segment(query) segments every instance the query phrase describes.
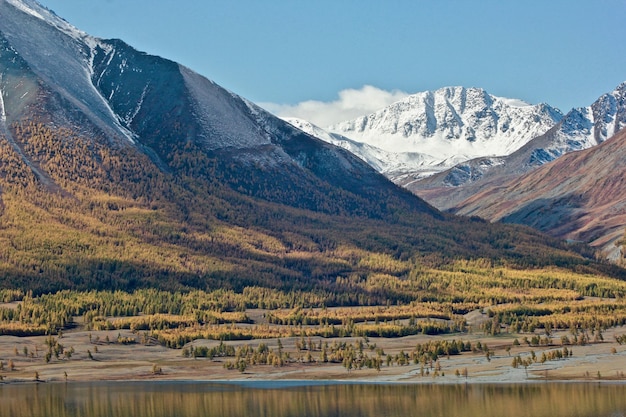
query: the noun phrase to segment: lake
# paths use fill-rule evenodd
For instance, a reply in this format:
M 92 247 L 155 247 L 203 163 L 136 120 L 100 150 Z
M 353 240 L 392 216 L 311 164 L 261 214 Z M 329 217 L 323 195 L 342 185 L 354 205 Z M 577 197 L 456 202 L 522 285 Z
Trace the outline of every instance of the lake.
M 425 385 L 304 383 L 292 382 L 261 382 L 242 384 L 189 383 L 171 382 L 133 382 L 109 383 L 56 383 L 0 385 L 0 416 L 25 417 L 53 416 L 58 417 L 103 417 L 118 416 L 151 417 L 250 416 L 283 417 L 312 416 L 370 417 L 415 416 L 425 417 L 454 416 L 472 417 L 509 416 L 555 417 L 562 416 L 601 416 L 614 417 L 626 415 L 626 384 L 545 383 L 514 385 Z

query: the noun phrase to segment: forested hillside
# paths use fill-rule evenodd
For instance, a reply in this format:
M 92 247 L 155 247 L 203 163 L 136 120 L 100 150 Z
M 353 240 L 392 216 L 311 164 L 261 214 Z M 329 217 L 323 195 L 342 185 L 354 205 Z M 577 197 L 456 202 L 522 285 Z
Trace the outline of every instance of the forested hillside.
M 0 142 L 2 205 L 0 220 L 2 286 L 44 292 L 62 289 L 134 289 L 146 286 L 173 290 L 230 288 L 240 291 L 247 286 L 259 286 L 290 290 L 315 290 L 341 294 L 345 280 L 366 280 L 382 276 L 405 277 L 424 266 L 444 268 L 453 260 L 485 258 L 488 263 L 527 268 L 554 265 L 581 270 L 598 271 L 612 269 L 582 256 L 592 256 L 590 251 L 572 252 L 573 248 L 531 230 L 515 226 L 491 225 L 477 220 L 448 217 L 435 212 L 424 212 L 406 204 L 360 199 L 347 192 L 310 189 L 305 196 L 317 211 L 269 201 L 281 197 L 298 205 L 298 190 L 267 188 L 250 176 L 242 177 L 223 163 L 189 146 L 168 153 L 169 172 L 163 172 L 147 156 L 131 148 L 116 149 L 92 138 L 86 139 L 66 128 L 52 129 L 42 123 L 30 122 L 12 125 L 16 145 L 36 169 L 38 177 L 5 137 Z M 393 291 L 375 287 L 349 296 L 339 303 L 379 303 L 395 297 Z M 258 186 L 257 197 L 251 197 L 243 178 L 249 187 Z

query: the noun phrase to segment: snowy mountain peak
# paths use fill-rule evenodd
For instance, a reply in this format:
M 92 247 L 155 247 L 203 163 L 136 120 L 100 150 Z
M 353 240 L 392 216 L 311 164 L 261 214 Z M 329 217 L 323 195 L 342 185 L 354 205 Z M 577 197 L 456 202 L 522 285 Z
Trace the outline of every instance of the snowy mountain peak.
M 34 0 L 0 0 L 0 1 L 4 1 L 21 11 L 45 22 L 55 28 L 76 39 L 81 39 L 86 40 L 91 38 L 88 34 L 78 29 L 63 19 L 58 16 L 51 10 L 43 6 Z
M 580 151 L 601 145 L 626 127 L 626 83 L 622 83 L 614 91 L 601 95 L 592 105 L 573 109 L 565 115 L 561 121 L 543 135 L 538 136 L 510 155 L 498 158 L 477 158 L 460 164 L 423 180 L 417 175 L 409 175 L 406 180 L 397 182 L 421 196 L 440 209 L 450 209 L 461 205 L 462 201 L 489 189 L 493 189 L 496 195 L 502 195 L 501 191 L 506 189 L 505 184 L 513 178 L 530 172 L 543 165 L 574 151 Z M 613 170 L 613 166 L 607 164 L 606 169 Z M 508 197 L 500 197 L 501 201 L 508 201 Z M 465 210 L 464 214 L 476 214 Z M 410 181 L 416 177 L 418 181 Z
M 581 107 L 573 109 L 565 116 L 559 125 L 552 141 L 549 145 L 537 150 L 534 154 L 542 156 L 533 161 L 535 166 L 551 161 L 566 153 L 590 148 L 604 142 L 626 126 L 626 82 L 623 82 L 613 92 L 604 94 L 588 107 Z
M 458 163 L 479 157 L 507 155 L 520 148 L 533 138 L 546 132 L 562 119 L 563 115 L 559 110 L 546 104 L 532 105 L 521 100 L 494 96 L 480 88 L 469 88 L 457 86 L 413 94 L 375 113 L 337 124 L 328 128 L 329 132 L 346 137 L 357 143 L 366 144 L 391 154 L 422 154 L 420 170 L 425 176 L 445 169 Z M 402 169 L 388 167 L 387 171 L 399 173 Z

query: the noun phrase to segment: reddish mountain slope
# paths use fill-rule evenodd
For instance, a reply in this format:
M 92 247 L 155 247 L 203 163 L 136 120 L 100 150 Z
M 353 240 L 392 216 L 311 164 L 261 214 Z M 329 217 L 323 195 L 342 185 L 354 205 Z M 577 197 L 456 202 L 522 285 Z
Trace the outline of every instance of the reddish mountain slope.
M 501 221 L 528 225 L 538 228 L 555 236 L 585 242 L 608 251 L 613 259 L 619 255 L 619 248 L 614 245 L 623 237 L 626 226 L 626 129 L 623 129 L 609 140 L 596 147 L 583 151 L 568 154 L 555 161 L 499 187 L 492 188 L 471 197 L 458 205 L 455 210 L 459 214 L 479 216 L 492 221 Z

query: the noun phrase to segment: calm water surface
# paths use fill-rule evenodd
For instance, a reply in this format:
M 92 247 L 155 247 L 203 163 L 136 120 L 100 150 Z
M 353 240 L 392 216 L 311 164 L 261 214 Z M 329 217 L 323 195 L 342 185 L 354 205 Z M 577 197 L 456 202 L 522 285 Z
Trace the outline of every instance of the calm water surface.
M 369 385 L 365 384 L 337 385 L 326 384 L 312 385 L 255 383 L 247 385 L 191 383 L 150 383 L 33 384 L 0 386 L 0 416 L 108 417 L 112 416 L 155 417 L 245 416 L 290 417 L 302 416 L 373 417 L 412 416 L 457 416 L 470 417 L 511 416 L 553 417 L 564 416 L 614 417 L 626 415 L 626 385 L 572 384 L 488 385 Z

